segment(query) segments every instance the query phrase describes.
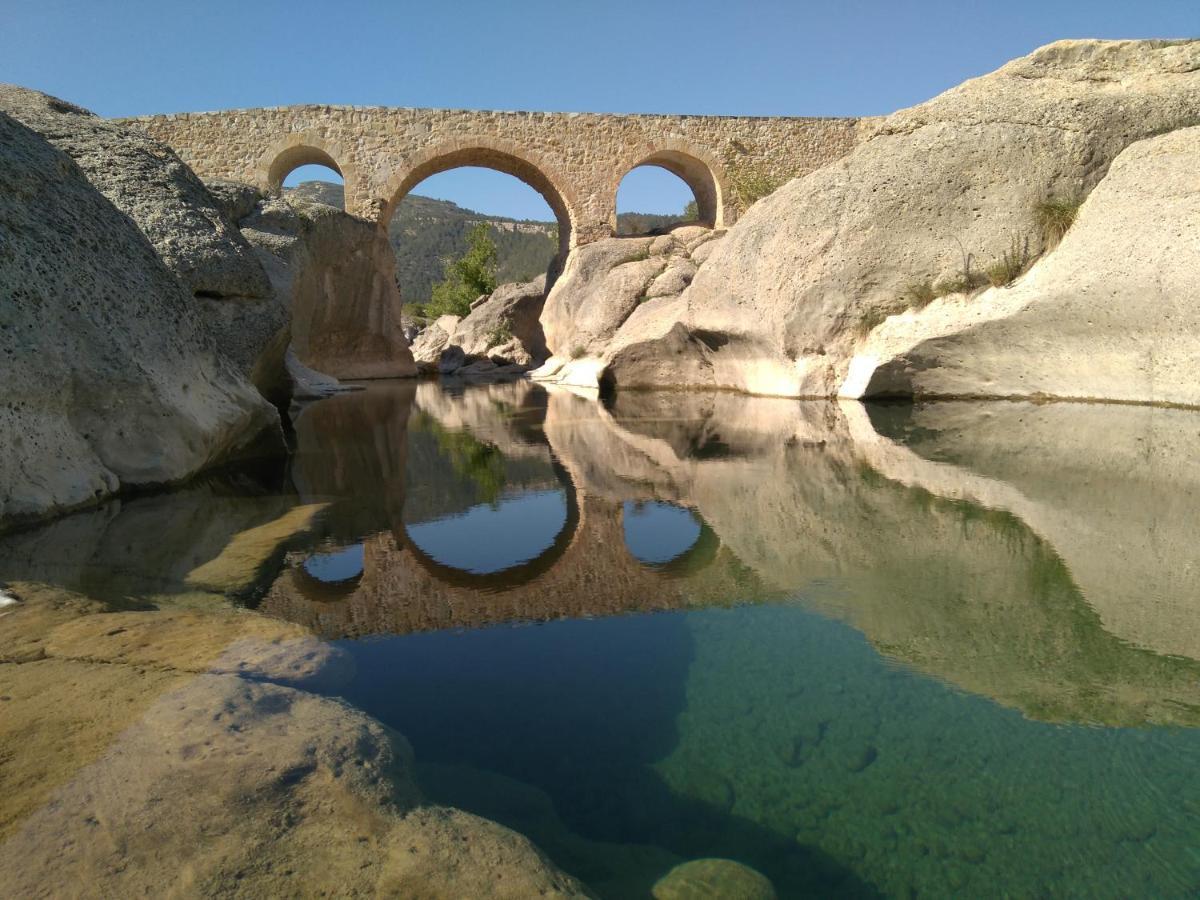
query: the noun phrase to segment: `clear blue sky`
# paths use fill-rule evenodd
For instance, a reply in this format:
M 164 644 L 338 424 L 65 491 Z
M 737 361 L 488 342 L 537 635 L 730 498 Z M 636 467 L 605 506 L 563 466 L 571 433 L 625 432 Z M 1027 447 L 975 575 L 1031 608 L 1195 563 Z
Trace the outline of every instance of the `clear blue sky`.
M 110 116 L 298 103 L 320 103 L 578 111 L 814 115 L 876 115 L 911 105 L 1052 40 L 1065 37 L 1200 37 L 1200 0 L 928 0 L 825 0 L 821 2 L 679 0 L 421 0 L 417 2 L 318 2 L 267 0 L 0 0 L 0 79 L 41 89 Z M 542 218 L 546 210 L 540 198 L 514 180 L 462 171 L 432 179 L 419 189 L 486 211 Z M 666 178 L 641 177 L 621 190 L 621 207 L 674 212 L 687 197 Z

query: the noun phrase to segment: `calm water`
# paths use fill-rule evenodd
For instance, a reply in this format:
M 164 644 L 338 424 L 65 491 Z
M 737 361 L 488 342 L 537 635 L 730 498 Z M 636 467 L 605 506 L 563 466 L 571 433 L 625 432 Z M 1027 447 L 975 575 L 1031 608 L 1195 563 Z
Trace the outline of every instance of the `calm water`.
M 275 622 L 315 636 L 343 663 L 339 678 L 313 678 L 303 688 L 342 700 L 408 738 L 423 798 L 479 814 L 529 836 L 555 864 L 604 897 L 641 897 L 677 863 L 709 856 L 737 860 L 768 877 L 779 896 L 1195 896 L 1200 890 L 1200 524 L 1200 413 L 1132 407 L 957 403 L 871 407 L 697 394 L 628 394 L 610 403 L 522 384 L 451 390 L 425 384 L 381 384 L 308 407 L 295 420 L 296 453 L 285 471 L 228 474 L 169 494 L 141 497 L 0 539 L 0 582 L 22 602 L 0 611 L 7 657 L 36 665 L 2 664 L 4 700 L 17 696 L 37 665 L 49 666 L 90 618 L 123 610 L 186 620 L 200 637 L 215 606 L 245 610 L 237 622 Z M 30 854 L 27 824 L 57 802 L 37 779 L 70 784 L 70 766 L 38 769 L 40 746 L 10 729 L 0 750 L 0 839 Z M 102 721 L 49 703 L 24 725 L 81 747 Z M 48 589 L 87 599 L 76 613 L 52 602 L 34 621 L 30 599 Z M 188 639 L 147 631 L 137 653 L 179 653 Z M 145 826 L 113 815 L 115 832 Z M 158 669 L 143 662 L 144 692 Z

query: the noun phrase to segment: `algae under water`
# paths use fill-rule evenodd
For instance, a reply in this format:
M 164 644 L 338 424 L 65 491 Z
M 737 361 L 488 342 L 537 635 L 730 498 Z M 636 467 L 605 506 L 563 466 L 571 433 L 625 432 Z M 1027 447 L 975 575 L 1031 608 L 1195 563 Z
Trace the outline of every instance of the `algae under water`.
M 393 729 L 410 742 L 389 778 L 421 801 L 471 812 L 528 836 L 554 864 L 603 897 L 642 897 L 681 862 L 731 858 L 767 876 L 778 896 L 1194 896 L 1200 888 L 1200 570 L 1193 564 L 1200 481 L 1200 415 L 1183 410 L 1013 403 L 868 406 L 694 394 L 630 394 L 605 402 L 521 383 L 469 388 L 384 382 L 307 407 L 295 418 L 296 452 L 285 470 L 219 477 L 173 492 L 135 498 L 0 538 L 0 586 L 20 601 L 0 612 L 0 874 L 15 885 L 45 857 L 77 878 L 91 876 L 83 844 L 50 845 L 29 822 L 53 820 L 64 790 L 154 716 L 155 702 L 189 678 L 234 678 L 248 686 L 280 684 Z M 335 794 L 308 761 L 229 801 L 242 818 L 290 798 Z M 259 835 L 259 847 L 283 846 L 321 821 L 326 839 L 356 847 L 362 825 L 296 803 Z M 100 793 L 86 807 L 122 843 L 147 822 L 173 835 L 158 800 Z M 186 889 L 212 894 L 236 874 L 218 822 L 198 823 L 188 865 L 208 874 Z M 217 790 L 223 770 L 191 762 L 201 741 L 184 747 L 182 771 Z M 366 863 L 346 850 L 321 861 L 332 877 Z M 321 748 L 333 720 L 310 717 L 301 740 Z M 124 869 L 103 875 L 118 887 L 146 862 L 125 846 Z M 294 868 L 263 850 L 283 892 Z

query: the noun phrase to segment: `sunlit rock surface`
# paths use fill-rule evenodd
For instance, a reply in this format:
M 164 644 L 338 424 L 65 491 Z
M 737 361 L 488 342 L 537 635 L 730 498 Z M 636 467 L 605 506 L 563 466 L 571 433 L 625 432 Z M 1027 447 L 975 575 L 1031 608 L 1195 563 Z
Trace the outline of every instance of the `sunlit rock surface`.
M 532 375 L 536 379 L 562 384 L 596 388 L 606 365 L 607 351 L 618 333 L 624 336 L 617 344 L 635 344 L 648 330 L 658 338 L 660 322 L 673 323 L 678 313 L 677 297 L 687 288 L 723 233 L 699 225 L 683 225 L 657 236 L 610 238 L 576 248 L 569 257 L 565 270 L 547 297 L 542 321 L 551 358 Z
M 492 294 L 477 298 L 466 317 L 443 315 L 422 330 L 413 343 L 413 354 L 422 371 L 461 375 L 476 381 L 509 378 L 541 364 L 548 357 L 540 318 L 545 300 L 545 276 L 529 282 L 500 285 Z M 445 365 L 451 359 L 461 362 L 462 366 Z M 457 348 L 448 355 L 447 348 Z
M 278 415 L 215 344 L 191 295 L 129 215 L 133 204 L 153 218 L 156 209 L 171 220 L 174 177 L 204 199 L 203 188 L 166 148 L 159 149 L 163 165 L 150 174 L 169 176 L 167 186 L 150 177 L 140 195 L 137 179 L 125 174 L 114 183 L 90 174 L 52 141 L 72 146 L 99 129 L 105 142 L 86 148 L 93 169 L 113 152 L 108 164 L 119 168 L 120 153 L 143 156 L 150 141 L 134 132 L 123 145 L 122 131 L 45 95 L 7 88 L 0 92 L 0 106 L 35 103 L 55 112 L 29 118 L 54 133 L 45 136 L 0 111 L 4 164 L 0 166 L 0 217 L 6 224 L 6 253 L 0 267 L 0 353 L 5 360 L 0 387 L 0 422 L 4 451 L 0 456 L 0 527 L 96 502 L 124 488 L 179 481 L 211 465 L 235 458 L 283 450 Z M 204 220 L 199 207 L 184 216 L 180 229 L 191 235 L 194 214 Z M 119 208 L 90 178 L 95 177 L 125 206 Z
M 1200 278 L 1200 128 L 1188 128 L 1136 143 L 1121 153 L 1082 207 L 1061 244 L 1010 287 L 993 288 L 978 296 L 938 299 L 920 311 L 894 317 L 881 324 L 857 350 L 841 392 L 845 396 L 896 395 L 978 397 L 1037 396 L 1123 400 L 1200 405 L 1200 392 L 1191 373 L 1200 347 L 1200 313 L 1196 305 Z
M 300 361 L 315 370 L 340 379 L 368 379 L 410 376 L 416 371 L 401 322 L 401 298 L 394 278 L 395 257 L 386 235 L 373 224 L 321 203 L 290 198 L 262 200 L 238 222 L 244 235 L 256 249 L 278 295 L 291 316 L 290 345 Z
M 1051 196 L 1086 196 L 1125 148 L 1146 137 L 1196 124 L 1200 106 L 1200 41 L 1058 41 L 926 102 L 868 125 L 868 136 L 845 157 L 790 183 L 757 202 L 714 250 L 676 308 L 646 322 L 633 318 L 612 335 L 604 357 L 606 376 L 618 387 L 688 385 L 788 396 L 836 396 L 849 374 L 861 338 L 889 314 L 900 312 L 924 285 L 930 291 L 971 276 L 977 279 L 1015 245 L 1036 257 L 1044 248 L 1035 205 Z M 1010 326 L 992 325 L 976 338 L 976 324 L 1012 313 L 1010 292 L 992 291 L 963 305 L 952 330 L 961 334 L 944 344 L 936 340 L 943 330 L 933 321 L 928 340 L 911 361 L 913 387 L 1030 396 L 1041 389 L 1088 397 L 1163 399 L 1190 393 L 1182 366 L 1169 360 L 1187 358 L 1194 193 L 1181 156 L 1175 167 L 1183 179 L 1156 175 L 1171 163 L 1153 155 L 1166 152 L 1170 142 L 1145 152 L 1143 177 L 1122 164 L 1116 172 L 1114 215 L 1128 205 L 1128 234 L 1159 216 L 1135 252 L 1116 233 L 1094 242 L 1099 259 L 1067 250 L 1056 274 L 1031 275 L 1014 290 L 1024 310 Z M 1122 347 L 1123 310 L 1134 320 L 1143 303 L 1149 316 L 1128 346 Z M 1170 340 L 1175 348 L 1161 368 L 1148 364 L 1150 339 Z M 946 372 L 922 387 L 919 369 L 940 367 L 945 349 Z M 1110 377 L 1093 350 L 1120 364 Z M 1119 276 L 1110 289 L 1105 266 Z M 1176 261 L 1168 247 L 1185 251 Z

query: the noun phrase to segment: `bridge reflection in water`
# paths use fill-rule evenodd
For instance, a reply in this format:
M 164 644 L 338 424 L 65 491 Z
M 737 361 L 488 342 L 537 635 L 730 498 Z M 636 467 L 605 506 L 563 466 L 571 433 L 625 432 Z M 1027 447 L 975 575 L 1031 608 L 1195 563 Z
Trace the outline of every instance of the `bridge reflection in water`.
M 715 395 L 629 394 L 604 407 L 593 399 L 521 383 L 450 391 L 433 384 L 383 384 L 312 406 L 299 418 L 293 480 L 304 502 L 328 502 L 318 545 L 292 551 L 257 608 L 331 637 L 389 634 L 789 599 L 852 623 L 884 654 L 944 680 L 1046 720 L 1124 724 L 1163 722 L 1194 724 L 1200 714 L 1200 627 L 1193 612 L 1199 577 L 1187 561 L 1187 504 L 1194 485 L 1175 457 L 1188 448 L 1155 437 L 1179 432 L 1178 411 L 1066 406 L 939 404 L 926 407 L 870 407 Z M 412 537 L 427 523 L 551 492 L 561 496 L 565 512 L 559 530 L 498 571 L 474 571 L 433 555 Z M 676 542 L 695 539 L 665 564 L 630 544 L 629 512 L 650 505 L 682 510 Z M 305 563 L 313 555 L 361 545 L 361 571 L 348 579 L 320 580 Z
M 590 402 L 567 394 L 553 395 L 525 383 L 447 394 L 434 385 L 396 383 L 324 401 L 305 410 L 296 423 L 298 449 L 292 476 L 304 502 L 328 502 L 317 557 L 360 545 L 362 568 L 351 579 L 314 577 L 311 550 L 296 550 L 259 605 L 259 611 L 297 621 L 327 637 L 471 627 L 510 621 L 539 621 L 675 608 L 762 598 L 763 588 L 720 543 L 695 512 L 678 507 L 697 532 L 662 561 L 642 561 L 626 539 L 625 508 L 628 500 L 663 502 L 651 489 L 608 491 L 586 483 L 590 461 L 559 457 L 548 435 L 589 408 Z M 502 568 L 483 572 L 437 559 L 414 535 L 429 523 L 507 504 L 518 509 L 522 499 L 551 493 L 561 495 L 566 515 L 551 541 Z M 420 467 L 405 467 L 414 448 L 421 454 Z M 459 548 L 467 559 L 488 547 Z M 495 517 L 494 527 L 505 528 L 503 517 Z

